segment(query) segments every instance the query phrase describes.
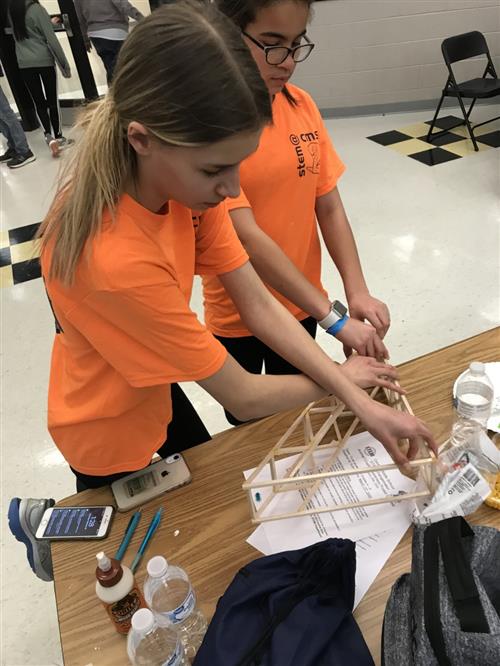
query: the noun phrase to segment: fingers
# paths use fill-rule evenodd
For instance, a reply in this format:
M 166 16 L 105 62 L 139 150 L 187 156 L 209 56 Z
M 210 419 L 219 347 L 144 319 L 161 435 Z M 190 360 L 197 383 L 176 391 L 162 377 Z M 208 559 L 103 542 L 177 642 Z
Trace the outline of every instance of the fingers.
M 386 359 L 389 358 L 388 350 L 382 341 L 381 337 L 377 334 L 374 338 L 375 358 L 382 358 Z
M 386 388 L 401 395 L 406 395 L 407 392 L 398 384 L 392 382 L 388 380 L 384 379 L 380 377 L 376 377 L 375 384 L 376 385 L 381 387 Z
M 428 428 L 423 422 L 419 421 L 420 429 L 420 434 L 423 438 L 429 448 L 433 451 L 436 456 L 438 455 L 438 445 L 433 436 L 431 432 Z
M 381 339 L 384 338 L 390 326 L 390 316 L 389 311 L 386 305 L 379 301 L 374 309 L 366 313 L 366 319 L 373 325 Z
M 409 441 L 409 448 L 407 453 L 407 457 L 409 460 L 413 460 L 416 458 L 420 448 L 421 439 L 418 437 L 416 438 L 411 438 Z

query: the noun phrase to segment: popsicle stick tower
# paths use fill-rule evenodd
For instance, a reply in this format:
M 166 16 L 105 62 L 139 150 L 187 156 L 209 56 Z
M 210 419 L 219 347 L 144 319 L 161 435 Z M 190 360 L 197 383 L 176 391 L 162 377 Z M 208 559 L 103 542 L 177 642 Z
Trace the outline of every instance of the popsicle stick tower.
M 436 459 L 422 441 L 418 458 L 409 462 L 416 475 L 421 469 L 426 489 L 415 492 L 349 503 L 317 507 L 311 507 L 310 501 L 326 479 L 364 474 L 370 474 L 398 468 L 396 464 L 388 464 L 336 471 L 318 471 L 315 453 L 326 452 L 321 461 L 322 469 L 330 469 L 351 436 L 363 430 L 358 418 L 337 398 L 330 396 L 318 402 L 308 404 L 242 486 L 247 493 L 253 524 L 275 520 L 329 512 L 405 500 L 433 495 L 436 487 Z M 406 397 L 388 389 L 377 387 L 370 391 L 370 397 L 381 401 L 399 411 L 414 414 Z M 282 513 L 270 509 L 271 502 L 279 494 L 299 490 L 295 510 Z M 296 454 L 297 458 L 284 475 L 279 476 L 277 469 L 278 460 Z M 270 473 L 270 479 L 260 477 L 267 467 Z M 403 441 L 399 445 L 404 452 L 408 447 L 408 442 Z M 270 488 L 270 494 L 261 491 Z M 261 492 L 267 496 L 261 500 Z

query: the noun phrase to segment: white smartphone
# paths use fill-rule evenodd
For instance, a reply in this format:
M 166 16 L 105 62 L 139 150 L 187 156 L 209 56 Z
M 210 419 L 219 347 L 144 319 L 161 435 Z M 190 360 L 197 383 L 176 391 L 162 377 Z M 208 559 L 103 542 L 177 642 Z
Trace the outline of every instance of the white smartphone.
M 85 507 L 51 507 L 45 511 L 36 533 L 36 538 L 55 540 L 77 540 L 100 539 L 104 538 L 109 530 L 114 509 L 112 506 L 90 506 Z
M 152 499 L 157 496 L 191 482 L 191 474 L 185 461 L 180 453 L 176 453 L 164 459 L 154 462 L 147 467 L 124 477 L 112 483 L 111 487 L 119 511 L 127 511 Z

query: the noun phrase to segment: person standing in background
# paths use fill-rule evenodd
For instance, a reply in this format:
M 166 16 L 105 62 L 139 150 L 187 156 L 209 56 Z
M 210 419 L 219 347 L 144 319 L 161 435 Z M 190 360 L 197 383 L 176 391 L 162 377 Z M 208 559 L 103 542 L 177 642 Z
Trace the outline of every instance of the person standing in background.
M 73 142 L 62 135 L 61 120 L 57 89 L 56 62 L 65 78 L 71 78 L 71 69 L 55 33 L 48 12 L 39 4 L 38 0 L 9 0 L 10 18 L 14 35 L 17 61 L 23 79 L 35 105 L 38 117 L 44 131 L 46 141 L 54 157 L 59 155 L 60 149 Z
M 36 159 L 27 142 L 25 134 L 21 124 L 14 113 L 2 88 L 0 86 L 0 131 L 5 137 L 7 141 L 7 149 L 0 157 L 0 163 L 7 163 L 8 167 L 14 169 L 28 164 L 32 162 Z M 4 75 L 0 67 L 0 76 Z
M 75 7 L 77 12 L 88 52 L 91 48 L 91 44 L 93 44 L 105 67 L 108 87 L 111 83 L 117 57 L 121 47 L 128 34 L 128 17 L 138 21 L 144 18 L 143 14 L 138 10 L 127 0 L 74 0 Z

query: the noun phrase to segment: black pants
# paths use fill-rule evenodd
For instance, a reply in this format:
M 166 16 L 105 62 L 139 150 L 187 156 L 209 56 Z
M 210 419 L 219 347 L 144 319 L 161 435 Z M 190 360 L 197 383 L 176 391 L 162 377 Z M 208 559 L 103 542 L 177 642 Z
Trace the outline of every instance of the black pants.
M 57 80 L 55 67 L 42 67 L 38 68 L 28 68 L 20 69 L 25 84 L 34 102 L 39 120 L 44 130 L 45 134 L 49 134 L 59 139 L 62 135 L 61 129 L 60 112 L 57 91 Z
M 171 384 L 172 412 L 173 417 L 167 429 L 167 439 L 157 452 L 163 459 L 175 453 L 180 452 L 212 439 L 199 416 L 191 403 L 180 387 L 176 384 Z M 137 469 L 105 476 L 94 476 L 81 473 L 71 468 L 77 479 L 76 483 L 77 493 L 92 488 L 98 488 L 110 484 Z
M 216 336 L 217 338 L 244 369 L 254 374 L 261 374 L 264 365 L 266 374 L 280 375 L 293 374 L 299 374 L 302 372 L 277 354 L 257 338 L 253 336 L 230 338 Z M 314 318 L 309 317 L 299 322 L 314 339 L 316 334 L 317 323 Z M 225 409 L 226 418 L 233 425 L 239 425 L 244 422 L 238 420 Z
M 90 37 L 91 41 L 104 64 L 108 86 L 110 85 L 112 80 L 115 66 L 118 54 L 123 44 L 123 40 L 111 40 L 102 38 Z

